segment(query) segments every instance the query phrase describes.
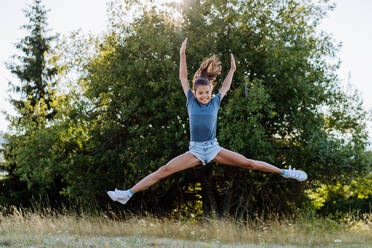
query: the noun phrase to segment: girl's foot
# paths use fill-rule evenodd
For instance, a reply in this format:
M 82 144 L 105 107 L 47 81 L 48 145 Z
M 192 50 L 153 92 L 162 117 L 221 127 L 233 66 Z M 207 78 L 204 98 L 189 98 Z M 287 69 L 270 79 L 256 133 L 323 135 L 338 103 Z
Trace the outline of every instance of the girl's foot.
M 113 201 L 117 201 L 121 203 L 122 204 L 126 204 L 128 200 L 132 197 L 132 193 L 128 190 L 119 190 L 115 189 L 115 191 L 107 191 L 107 193 L 109 196 Z
M 283 169 L 283 173 L 282 176 L 286 178 L 290 178 L 295 179 L 298 181 L 303 181 L 307 180 L 308 176 L 307 175 L 304 171 L 298 170 L 297 171 L 294 167 L 293 170 L 290 165 L 289 168 L 290 169 Z

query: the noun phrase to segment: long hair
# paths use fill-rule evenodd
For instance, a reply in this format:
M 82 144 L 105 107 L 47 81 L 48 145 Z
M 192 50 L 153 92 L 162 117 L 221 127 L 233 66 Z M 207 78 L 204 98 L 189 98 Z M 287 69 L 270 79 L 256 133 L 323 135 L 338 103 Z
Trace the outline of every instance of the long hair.
M 212 89 L 213 89 L 216 84 L 215 80 L 217 76 L 221 74 L 222 67 L 219 58 L 215 55 L 212 56 L 204 59 L 201 64 L 199 68 L 195 73 L 193 79 L 193 89 L 196 90 L 196 88 L 200 85 L 208 85 L 208 80 L 211 85 Z

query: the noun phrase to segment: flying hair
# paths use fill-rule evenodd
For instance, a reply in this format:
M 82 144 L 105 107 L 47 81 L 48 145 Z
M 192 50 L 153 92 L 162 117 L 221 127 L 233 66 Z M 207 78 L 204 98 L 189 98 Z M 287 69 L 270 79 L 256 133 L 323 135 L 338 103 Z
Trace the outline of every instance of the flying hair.
M 206 81 L 204 80 L 197 80 L 200 78 L 207 79 L 211 85 L 213 89 L 216 84 L 215 80 L 217 76 L 221 74 L 222 67 L 219 58 L 215 55 L 212 56 L 204 59 L 201 64 L 199 68 L 195 73 L 193 79 L 193 89 L 196 90 L 197 86 L 201 85 L 205 85 L 204 83 L 200 84 L 199 85 L 199 81 Z

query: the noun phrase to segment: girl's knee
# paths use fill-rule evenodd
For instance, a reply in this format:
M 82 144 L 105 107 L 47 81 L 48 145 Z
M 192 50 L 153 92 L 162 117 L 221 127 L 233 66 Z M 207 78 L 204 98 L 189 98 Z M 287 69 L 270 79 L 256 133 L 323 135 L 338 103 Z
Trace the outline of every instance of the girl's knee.
M 161 179 L 166 177 L 171 174 L 171 171 L 167 165 L 163 165 L 165 166 L 160 167 L 157 172 L 159 178 Z
M 256 162 L 254 160 L 246 159 L 246 165 L 248 169 L 252 170 L 256 170 L 257 166 Z

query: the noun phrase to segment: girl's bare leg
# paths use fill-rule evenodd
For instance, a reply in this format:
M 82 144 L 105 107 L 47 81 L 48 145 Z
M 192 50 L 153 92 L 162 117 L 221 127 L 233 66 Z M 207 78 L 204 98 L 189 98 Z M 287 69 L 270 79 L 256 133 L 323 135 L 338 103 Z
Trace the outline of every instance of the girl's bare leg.
M 150 174 L 137 183 L 131 190 L 134 193 L 144 190 L 152 185 L 156 183 L 163 178 L 164 178 L 174 173 L 190 168 L 194 167 L 202 162 L 189 152 L 187 152 L 183 154 L 176 157 L 171 160 L 165 165 L 161 167 L 156 171 Z
M 254 160 L 248 159 L 242 155 L 238 153 L 222 148 L 222 149 L 214 159 L 213 162 L 236 166 L 252 170 L 257 170 L 265 172 L 269 172 L 274 173 L 283 174 L 283 170 L 265 162 Z

